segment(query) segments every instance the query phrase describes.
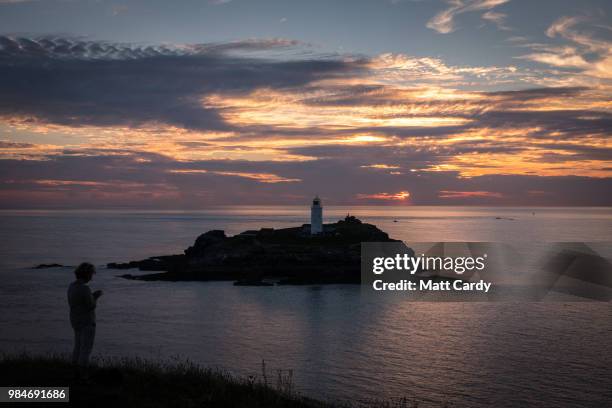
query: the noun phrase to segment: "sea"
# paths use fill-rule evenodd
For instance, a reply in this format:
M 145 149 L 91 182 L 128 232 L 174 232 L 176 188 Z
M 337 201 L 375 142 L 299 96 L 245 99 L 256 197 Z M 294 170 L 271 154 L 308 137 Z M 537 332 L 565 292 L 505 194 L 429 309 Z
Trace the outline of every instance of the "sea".
M 97 310 L 98 323 L 94 354 L 95 358 L 136 357 L 169 362 L 186 360 L 275 385 L 278 377 L 291 378 L 294 391 L 313 398 L 364 404 L 380 401 L 424 407 L 502 407 L 521 406 L 556 407 L 612 407 L 612 303 L 599 301 L 509 302 L 415 302 L 401 295 L 369 295 L 358 285 L 329 285 L 238 287 L 229 282 L 144 282 L 120 278 L 121 271 L 105 269 L 105 263 L 143 259 L 150 256 L 181 253 L 203 232 L 220 228 L 230 235 L 249 229 L 290 227 L 310 222 L 308 207 L 253 206 L 212 208 L 200 211 L 70 210 L 0 210 L 0 353 L 70 353 L 72 338 L 65 292 L 73 277 L 73 267 L 84 260 L 96 264 L 98 271 L 90 286 L 104 291 Z M 606 251 L 612 242 L 612 208 L 402 207 L 325 207 L 324 222 L 334 222 L 349 214 L 376 225 L 394 238 L 410 242 L 507 242 L 528 246 L 551 242 L 590 242 Z M 40 263 L 56 263 L 68 266 L 41 270 L 31 268 Z

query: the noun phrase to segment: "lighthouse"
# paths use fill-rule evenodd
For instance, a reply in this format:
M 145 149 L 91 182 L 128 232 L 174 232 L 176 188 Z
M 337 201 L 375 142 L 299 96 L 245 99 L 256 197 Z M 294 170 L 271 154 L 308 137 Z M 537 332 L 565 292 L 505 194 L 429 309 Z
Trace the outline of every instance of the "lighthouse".
M 317 195 L 313 200 L 311 208 L 311 235 L 315 235 L 323 233 L 322 212 L 322 207 L 320 198 Z

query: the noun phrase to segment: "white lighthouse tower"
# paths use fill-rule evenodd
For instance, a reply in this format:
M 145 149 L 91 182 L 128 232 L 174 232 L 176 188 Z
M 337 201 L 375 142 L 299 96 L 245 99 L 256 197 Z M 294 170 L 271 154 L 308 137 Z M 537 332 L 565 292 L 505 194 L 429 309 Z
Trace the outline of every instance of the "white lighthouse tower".
M 320 197 L 319 199 L 318 194 L 313 200 L 311 208 L 311 235 L 315 235 L 323 233 L 322 211 L 322 207 Z

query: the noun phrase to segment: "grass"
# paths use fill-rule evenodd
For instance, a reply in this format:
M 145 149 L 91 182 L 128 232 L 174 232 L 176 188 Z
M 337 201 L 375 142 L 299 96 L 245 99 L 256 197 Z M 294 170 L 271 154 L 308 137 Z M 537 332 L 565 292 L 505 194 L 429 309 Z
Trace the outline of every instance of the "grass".
M 70 387 L 70 406 L 93 408 L 98 407 L 129 406 L 133 408 L 182 407 L 227 407 L 278 408 L 282 407 L 315 408 L 418 408 L 419 403 L 410 398 L 362 401 L 358 403 L 344 402 L 326 402 L 298 395 L 293 388 L 293 370 L 275 370 L 273 374 L 268 372 L 265 361 L 261 363 L 261 377 L 237 378 L 223 371 L 206 368 L 188 361 L 156 362 L 138 358 L 104 359 L 95 360 L 90 367 L 90 380 L 86 385 L 74 379 L 74 368 L 66 355 L 33 356 L 25 353 L 16 355 L 0 354 L 0 386 L 47 386 Z M 450 404 L 442 403 L 440 408 L 448 408 Z M 34 403 L 37 408 L 48 404 Z
M 41 357 L 22 354 L 0 356 L 0 386 L 70 386 L 70 400 L 73 406 L 100 407 L 111 407 L 116 403 L 136 408 L 141 407 L 272 407 L 332 408 L 336 405 L 300 396 L 292 391 L 291 377 L 279 372 L 275 378 L 278 382 L 275 389 L 270 385 L 262 363 L 263 377 L 259 382 L 255 378 L 239 379 L 223 372 L 202 367 L 189 362 L 156 363 L 140 359 L 119 359 L 98 361 L 91 365 L 89 384 L 80 384 L 74 380 L 74 371 L 69 361 L 64 356 L 47 356 Z

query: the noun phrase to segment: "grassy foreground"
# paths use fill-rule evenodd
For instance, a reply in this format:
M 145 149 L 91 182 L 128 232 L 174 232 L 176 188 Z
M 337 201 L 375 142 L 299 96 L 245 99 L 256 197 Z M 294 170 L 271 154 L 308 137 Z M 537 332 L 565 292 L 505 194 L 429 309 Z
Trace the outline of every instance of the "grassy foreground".
M 83 385 L 73 379 L 74 373 L 71 364 L 64 358 L 56 356 L 46 357 L 36 357 L 25 355 L 16 356 L 0 356 L 0 386 L 70 386 L 70 405 L 88 407 L 112 407 L 114 403 L 137 408 L 142 407 L 277 407 L 330 408 L 334 405 L 306 398 L 281 389 L 275 389 L 258 381 L 241 380 L 221 372 L 204 368 L 187 362 L 169 363 L 154 363 L 137 359 L 127 359 L 104 361 L 97 365 L 92 366 L 89 383 Z M 42 406 L 42 402 L 35 405 Z

